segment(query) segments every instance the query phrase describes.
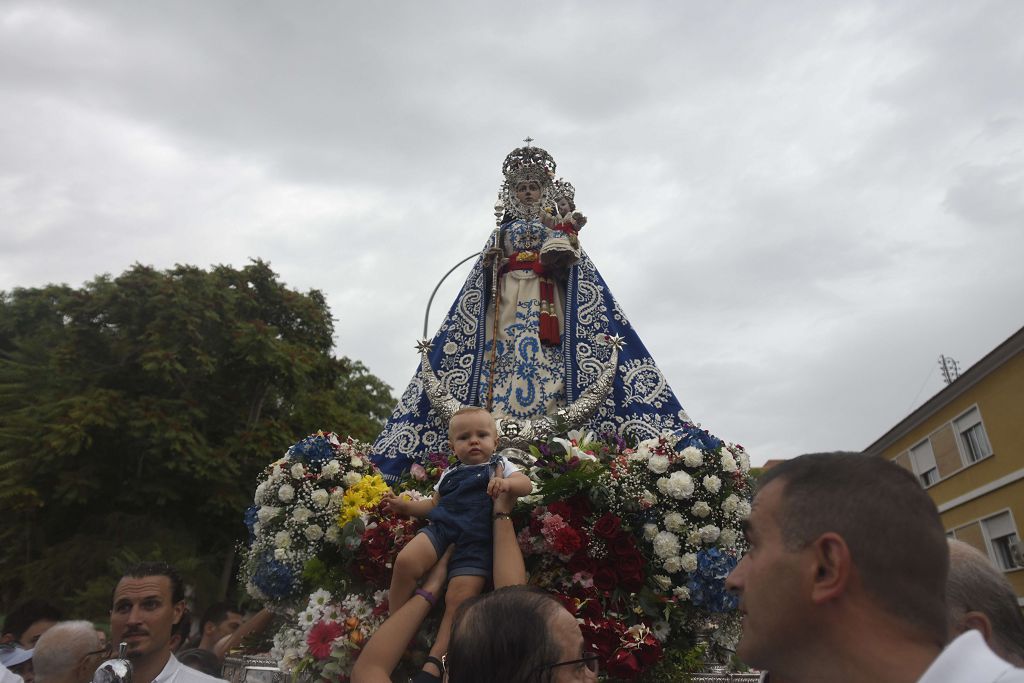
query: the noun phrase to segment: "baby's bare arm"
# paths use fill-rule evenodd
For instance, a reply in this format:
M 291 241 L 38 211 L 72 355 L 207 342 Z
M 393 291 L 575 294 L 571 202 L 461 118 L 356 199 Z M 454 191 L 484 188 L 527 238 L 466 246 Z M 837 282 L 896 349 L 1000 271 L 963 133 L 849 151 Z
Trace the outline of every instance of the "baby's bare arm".
M 400 514 L 420 518 L 425 517 L 437 504 L 440 495 L 435 491 L 432 497 L 419 500 L 413 500 L 396 495 L 391 492 L 385 493 L 383 499 L 384 504 L 387 511 L 393 514 Z

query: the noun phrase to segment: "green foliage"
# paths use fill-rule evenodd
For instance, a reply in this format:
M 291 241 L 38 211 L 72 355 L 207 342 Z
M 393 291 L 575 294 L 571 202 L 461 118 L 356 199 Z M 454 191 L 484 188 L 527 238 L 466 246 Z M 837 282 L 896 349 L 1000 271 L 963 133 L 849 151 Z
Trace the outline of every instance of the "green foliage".
M 388 387 L 357 361 L 332 356 L 334 327 L 321 292 L 298 293 L 284 286 L 265 262 L 257 261 L 242 269 L 219 266 L 207 271 L 185 265 L 163 272 L 137 265 L 118 277 L 100 276 L 77 290 L 64 285 L 0 292 L 0 511 L 6 523 L 1 530 L 0 607 L 32 594 L 65 601 L 68 607 L 100 609 L 118 572 L 110 558 L 132 556 L 173 560 L 199 589 L 217 594 L 232 561 L 234 544 L 246 534 L 240 516 L 249 504 L 256 474 L 299 436 L 323 427 L 364 439 L 374 438 L 393 403 Z

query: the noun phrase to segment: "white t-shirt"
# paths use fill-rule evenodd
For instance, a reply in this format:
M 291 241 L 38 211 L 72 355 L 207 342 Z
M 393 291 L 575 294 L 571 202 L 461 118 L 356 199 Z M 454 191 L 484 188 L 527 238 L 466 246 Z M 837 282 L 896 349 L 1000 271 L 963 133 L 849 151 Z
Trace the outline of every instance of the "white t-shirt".
M 23 683 L 23 679 L 18 675 L 15 674 L 0 663 L 0 683 Z
M 165 667 L 151 683 L 226 683 L 225 679 L 215 678 L 197 670 L 182 664 L 171 654 Z

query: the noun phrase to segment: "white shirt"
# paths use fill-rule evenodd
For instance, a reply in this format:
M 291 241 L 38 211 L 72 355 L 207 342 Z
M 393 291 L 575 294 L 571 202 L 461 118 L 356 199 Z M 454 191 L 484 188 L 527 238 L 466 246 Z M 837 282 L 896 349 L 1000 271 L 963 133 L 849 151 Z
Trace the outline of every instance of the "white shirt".
M 227 683 L 224 679 L 216 678 L 187 666 L 183 665 L 171 654 L 166 665 L 153 681 L 152 683 Z
M 18 675 L 15 674 L 0 663 L 0 683 L 23 683 L 23 679 Z
M 1017 668 L 995 655 L 988 647 L 979 631 L 971 629 L 965 632 L 952 641 L 933 662 L 917 683 L 1024 683 L 1024 669 Z

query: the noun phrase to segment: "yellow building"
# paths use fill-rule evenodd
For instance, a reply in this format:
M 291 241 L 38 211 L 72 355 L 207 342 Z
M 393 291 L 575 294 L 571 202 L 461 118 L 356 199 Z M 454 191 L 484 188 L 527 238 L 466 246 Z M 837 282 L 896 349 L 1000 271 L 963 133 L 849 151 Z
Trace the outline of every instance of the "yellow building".
M 1017 593 L 1019 603 L 1024 607 L 1024 561 L 1020 525 L 1024 523 L 1024 332 L 1022 328 L 863 451 L 892 460 L 914 473 L 936 503 L 948 534 L 973 545 L 987 554 L 996 566 L 1002 568 Z

